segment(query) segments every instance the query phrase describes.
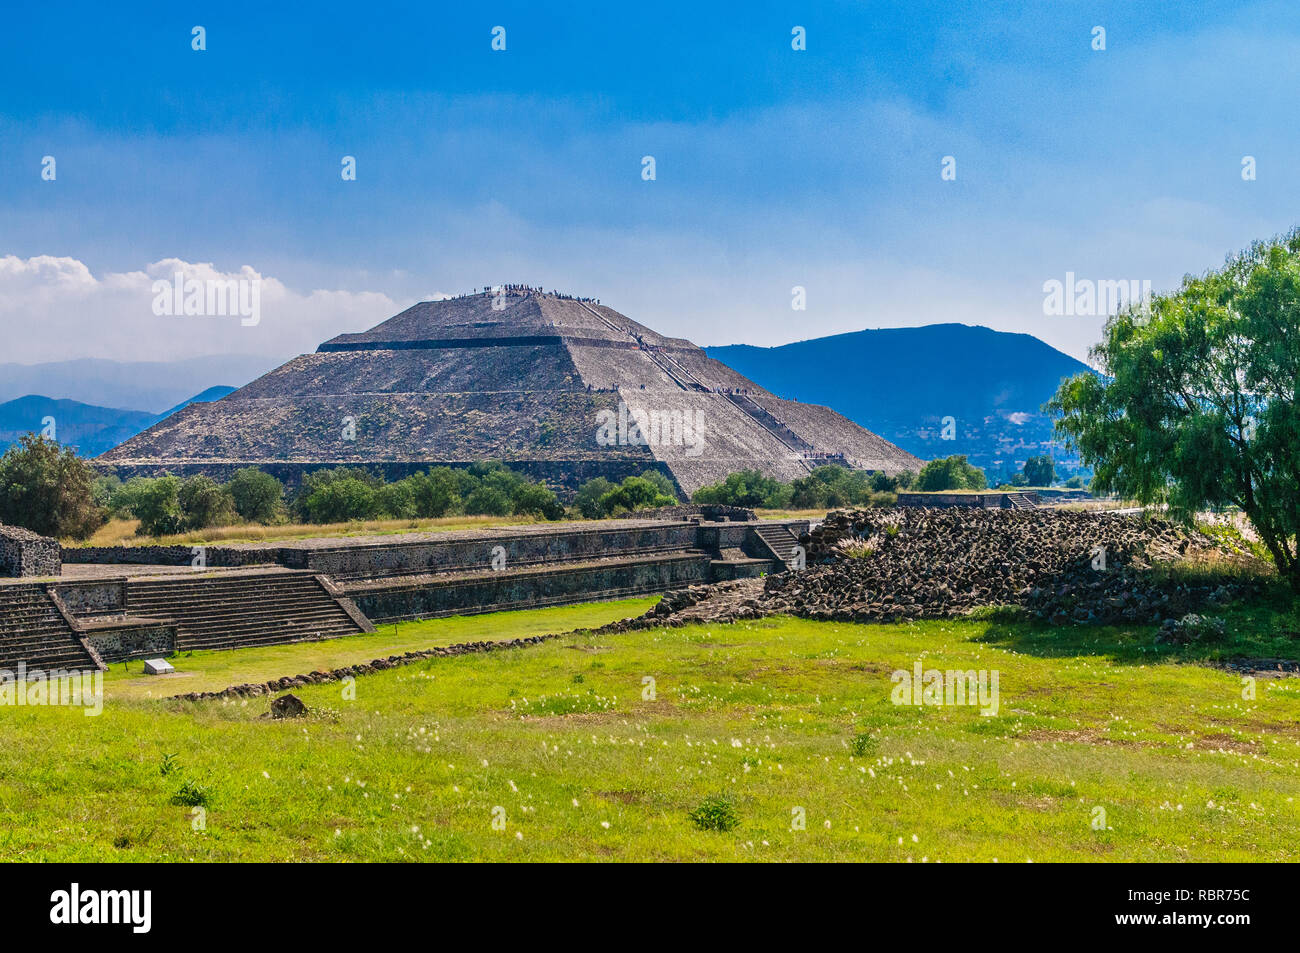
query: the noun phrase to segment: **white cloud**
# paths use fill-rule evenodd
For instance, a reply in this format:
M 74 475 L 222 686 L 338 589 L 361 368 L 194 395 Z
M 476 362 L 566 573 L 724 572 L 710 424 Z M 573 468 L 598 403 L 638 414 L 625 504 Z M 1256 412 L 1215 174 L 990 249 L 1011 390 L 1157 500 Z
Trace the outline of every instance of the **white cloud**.
M 192 263 L 173 258 L 154 262 L 137 271 L 94 273 L 81 261 L 68 257 L 38 256 L 24 259 L 11 255 L 0 258 L 0 339 L 6 343 L 0 360 L 27 363 L 94 357 L 122 360 L 171 360 L 215 354 L 254 354 L 280 359 L 314 350 L 319 343 L 341 332 L 365 330 L 415 302 L 396 300 L 381 292 L 320 289 L 300 292 L 246 264 L 236 272 L 223 272 L 210 263 Z M 261 318 L 257 326 L 243 326 L 239 317 L 194 316 L 178 317 L 154 315 L 154 280 L 170 280 L 179 272 L 187 279 L 220 280 L 260 279 Z

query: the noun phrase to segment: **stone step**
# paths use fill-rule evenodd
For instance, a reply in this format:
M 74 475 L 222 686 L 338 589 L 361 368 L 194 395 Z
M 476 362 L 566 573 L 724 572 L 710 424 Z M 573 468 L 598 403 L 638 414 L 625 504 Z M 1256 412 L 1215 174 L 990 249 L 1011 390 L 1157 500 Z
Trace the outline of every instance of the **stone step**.
M 0 586 L 0 668 L 14 671 L 20 661 L 30 668 L 61 668 L 73 670 L 94 670 L 98 667 L 43 586 L 35 585 Z
M 126 609 L 130 614 L 163 619 L 175 627 L 177 651 L 223 649 L 294 642 L 358 634 L 363 631 L 314 575 L 287 571 L 252 575 L 222 575 L 191 579 L 181 577 L 129 580 L 127 584 Z

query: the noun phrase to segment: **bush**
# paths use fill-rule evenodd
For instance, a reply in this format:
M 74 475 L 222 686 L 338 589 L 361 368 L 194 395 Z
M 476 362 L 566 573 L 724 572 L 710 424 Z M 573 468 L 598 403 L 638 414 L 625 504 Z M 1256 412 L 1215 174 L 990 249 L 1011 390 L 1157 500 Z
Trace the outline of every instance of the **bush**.
M 485 485 L 481 485 L 470 493 L 465 500 L 464 507 L 466 513 L 472 515 L 509 515 L 512 511 L 512 501 L 508 492 L 497 487 Z
M 717 794 L 705 798 L 688 816 L 699 830 L 710 830 L 724 832 L 732 830 L 739 825 L 740 818 L 731 798 L 724 794 Z
M 256 468 L 245 468 L 236 472 L 226 487 L 231 497 L 235 510 L 239 517 L 249 522 L 267 524 L 278 522 L 283 518 L 284 486 L 278 479 Z
M 101 504 L 96 502 L 95 475 L 91 467 L 71 450 L 36 434 L 26 434 L 0 458 L 0 522 L 25 528 L 46 536 L 85 539 L 104 523 L 106 514 Z
M 210 794 L 205 786 L 187 778 L 183 782 L 178 790 L 171 798 L 171 803 L 176 805 L 193 807 L 210 805 Z
M 609 491 L 600 498 L 601 515 L 612 515 L 676 504 L 676 497 L 663 494 L 654 483 L 641 477 L 628 477 L 616 488 Z
M 982 490 L 987 488 L 987 481 L 983 471 L 969 464 L 965 455 L 955 455 L 945 458 L 928 461 L 917 476 L 917 488 L 922 491 L 969 490 Z
M 589 519 L 597 519 L 607 515 L 602 506 L 602 498 L 616 488 L 616 484 L 603 477 L 597 477 L 586 482 L 578 489 L 574 502 L 574 506 L 583 517 Z
M 877 748 L 878 740 L 875 735 L 867 733 L 862 733 L 854 737 L 850 743 L 850 750 L 855 757 L 864 757 L 874 752 Z
M 757 470 L 744 470 L 729 474 L 723 481 L 699 488 L 692 496 L 693 502 L 705 504 L 710 503 L 745 507 L 782 508 L 789 505 L 791 497 L 790 487 L 773 478 L 767 477 Z

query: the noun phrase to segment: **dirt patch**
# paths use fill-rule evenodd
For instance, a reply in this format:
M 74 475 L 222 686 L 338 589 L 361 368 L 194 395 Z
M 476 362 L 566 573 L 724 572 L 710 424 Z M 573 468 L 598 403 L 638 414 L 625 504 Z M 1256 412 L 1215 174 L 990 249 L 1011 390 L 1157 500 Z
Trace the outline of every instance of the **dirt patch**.
M 1197 747 L 1202 747 L 1208 744 L 1216 749 L 1221 749 L 1246 754 L 1254 754 L 1260 749 L 1257 742 L 1245 740 L 1237 736 L 1229 734 L 1202 735 L 1196 742 Z
M 1258 678 L 1283 678 L 1300 676 L 1300 661 L 1290 659 L 1272 658 L 1240 658 L 1199 663 L 1209 667 Z
M 1095 729 L 1076 729 L 1072 730 L 1050 729 L 1036 729 L 1029 732 L 1016 736 L 1019 740 L 1046 741 L 1087 744 L 1097 746 L 1138 747 L 1157 747 L 1156 743 L 1140 742 L 1128 739 L 1115 739 L 1104 736 L 1101 732 Z

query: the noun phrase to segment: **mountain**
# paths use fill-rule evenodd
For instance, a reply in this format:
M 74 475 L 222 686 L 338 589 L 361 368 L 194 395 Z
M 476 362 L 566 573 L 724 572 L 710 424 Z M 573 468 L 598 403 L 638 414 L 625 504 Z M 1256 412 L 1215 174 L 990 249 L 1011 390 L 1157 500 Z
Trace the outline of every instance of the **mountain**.
M 122 362 L 100 359 L 85 359 L 29 365 L 9 363 L 0 364 L 0 401 L 8 401 L 24 395 L 44 394 L 105 408 L 128 408 L 161 415 L 192 395 L 195 387 L 207 382 L 224 381 L 241 384 L 253 379 L 277 364 L 274 359 L 245 355 L 220 355 L 169 362 Z
M 867 330 L 813 339 L 772 348 L 737 345 L 705 348 L 706 353 L 784 398 L 827 405 L 908 451 L 926 459 L 963 452 L 978 466 L 997 469 L 1021 464 L 1026 457 L 1045 452 L 1070 463 L 1060 447 L 1053 444 L 1051 420 L 1039 409 L 1055 392 L 1061 380 L 1091 370 L 1088 366 L 1032 336 L 958 324 L 942 324 L 919 327 Z M 944 417 L 953 418 L 945 440 Z
M 196 395 L 172 407 L 159 416 L 155 417 L 150 425 L 164 419 L 194 403 L 206 403 L 219 400 L 234 392 L 236 388 L 224 385 L 211 387 Z
M 0 454 L 27 432 L 44 433 L 63 444 L 75 447 L 83 457 L 94 457 L 132 437 L 192 403 L 216 400 L 232 392 L 234 387 L 212 387 L 160 415 L 131 410 L 102 407 L 68 399 L 54 399 L 37 395 L 29 395 L 0 404 Z

